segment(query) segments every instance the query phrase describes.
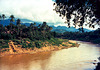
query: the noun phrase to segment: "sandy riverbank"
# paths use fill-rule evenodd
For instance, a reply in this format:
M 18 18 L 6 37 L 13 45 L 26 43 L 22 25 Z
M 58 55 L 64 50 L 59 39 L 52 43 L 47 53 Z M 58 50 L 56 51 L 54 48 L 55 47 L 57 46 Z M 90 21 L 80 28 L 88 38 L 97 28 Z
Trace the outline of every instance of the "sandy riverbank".
M 70 40 L 68 41 L 72 43 L 75 43 L 76 46 L 71 46 L 73 45 L 68 43 L 68 42 L 64 42 L 62 43 L 67 45 L 67 47 L 65 46 L 60 45 L 58 46 L 45 44 L 47 45 L 44 47 L 38 48 L 34 47 L 34 49 L 30 48 L 23 48 L 17 46 L 19 45 L 14 45 L 14 42 L 10 41 L 12 42 L 8 43 L 9 44 L 9 48 L 2 49 L 3 50 L 7 50 L 8 49 L 9 51 L 0 52 L 0 57 L 8 55 L 21 54 L 32 54 L 40 52 L 54 51 L 58 50 L 65 49 L 73 47 L 78 47 L 79 45 L 76 41 Z

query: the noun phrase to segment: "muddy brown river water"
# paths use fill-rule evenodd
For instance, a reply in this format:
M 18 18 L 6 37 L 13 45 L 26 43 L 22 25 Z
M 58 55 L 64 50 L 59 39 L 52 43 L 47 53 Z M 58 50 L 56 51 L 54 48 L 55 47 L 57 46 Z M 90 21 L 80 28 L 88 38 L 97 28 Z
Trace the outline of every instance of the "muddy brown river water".
M 33 54 L 23 54 L 15 55 L 11 55 L 0 57 L 0 70 L 94 70 L 95 66 L 94 64 L 93 66 L 94 60 L 97 60 L 97 61 L 94 62 L 97 63 L 98 61 L 97 58 L 100 57 L 100 46 L 96 44 L 92 44 L 88 42 L 82 42 L 78 41 L 79 44 L 80 42 L 80 45 L 77 49 L 77 47 L 65 49 L 59 50 L 60 51 L 45 52 Z

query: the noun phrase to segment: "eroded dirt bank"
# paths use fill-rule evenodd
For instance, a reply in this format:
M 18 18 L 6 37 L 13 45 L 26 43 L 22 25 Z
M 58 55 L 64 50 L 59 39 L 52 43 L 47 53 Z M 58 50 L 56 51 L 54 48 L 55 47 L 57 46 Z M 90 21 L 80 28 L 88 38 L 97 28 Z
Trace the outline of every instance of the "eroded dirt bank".
M 68 42 L 64 42 L 62 43 L 64 45 L 54 46 L 55 45 L 45 44 L 45 46 L 40 48 L 36 48 L 35 46 L 33 50 L 32 48 L 22 48 L 22 45 L 15 45 L 13 41 L 11 41 L 8 44 L 9 45 L 9 48 L 4 48 L 4 49 L 1 49 L 1 51 L 0 51 L 0 58 L 1 56 L 5 56 L 5 55 L 12 55 L 12 54 L 33 54 L 33 53 L 38 53 L 39 52 L 55 51 L 56 50 L 66 49 L 71 47 L 79 47 L 79 44 L 75 41 L 70 40 Z M 68 42 L 73 43 L 75 44 L 75 46 L 72 45 L 72 44 L 69 44 Z M 6 50 L 6 51 L 3 51 L 3 50 Z M 67 46 L 67 47 L 66 46 Z M 3 51 L 3 52 L 2 51 Z

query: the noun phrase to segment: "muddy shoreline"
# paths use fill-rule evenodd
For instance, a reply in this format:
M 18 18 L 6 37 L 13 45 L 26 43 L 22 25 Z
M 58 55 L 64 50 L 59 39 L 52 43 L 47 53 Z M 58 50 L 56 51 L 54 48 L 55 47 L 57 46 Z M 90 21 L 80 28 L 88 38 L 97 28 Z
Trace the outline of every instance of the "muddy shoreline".
M 50 50 L 41 50 L 41 49 L 38 49 L 38 50 L 31 50 L 31 51 L 27 51 L 27 52 L 21 52 L 21 53 L 13 52 L 13 53 L 10 53 L 10 52 L 3 52 L 3 53 L 0 53 L 0 57 L 3 57 L 3 56 L 8 56 L 8 55 L 20 55 L 20 54 L 35 54 L 35 53 L 40 53 L 40 52 L 50 52 L 50 51 L 57 51 L 57 50 L 61 50 L 61 49 L 68 49 L 68 48 L 72 48 L 72 47 L 61 47 L 61 48 L 54 48 L 54 49 L 50 49 Z M 48 47 L 45 47 L 48 48 Z M 40 50 L 41 50 L 41 51 Z
M 19 48 L 14 46 L 14 48 L 13 49 L 11 49 L 11 47 L 9 45 L 10 51 L 0 52 L 0 57 L 2 57 L 2 56 L 8 56 L 8 55 L 19 55 L 19 54 L 34 54 L 34 53 L 39 53 L 39 52 L 50 52 L 50 51 L 57 51 L 57 50 L 61 50 L 61 49 L 67 49 L 72 47 L 79 47 L 79 44 L 78 43 L 76 43 L 76 41 L 72 41 L 71 39 L 70 42 L 75 43 L 76 44 L 76 46 L 72 46 L 72 45 L 68 44 L 68 47 L 66 47 L 61 45 L 60 46 L 52 46 L 52 45 L 48 45 L 46 47 L 37 48 L 35 47 L 34 49 L 30 49 L 30 48 Z M 66 45 L 67 43 L 65 43 Z M 13 49 L 15 49 L 13 50 Z M 14 51 L 15 50 L 15 51 Z

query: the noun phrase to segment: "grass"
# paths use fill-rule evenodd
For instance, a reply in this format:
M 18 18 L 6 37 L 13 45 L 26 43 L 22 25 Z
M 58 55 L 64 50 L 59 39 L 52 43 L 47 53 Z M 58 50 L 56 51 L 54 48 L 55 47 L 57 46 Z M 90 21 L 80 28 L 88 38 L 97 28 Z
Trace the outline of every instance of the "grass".
M 69 42 L 67 43 L 72 44 L 73 47 L 77 46 L 75 45 L 77 44 Z
M 62 46 L 69 47 L 65 44 L 62 44 Z
M 41 40 L 37 41 L 39 40 L 35 41 L 35 45 L 38 49 L 39 48 L 43 47 L 43 41 L 39 41 Z
M 0 49 L 5 48 L 9 48 L 8 44 L 4 45 L 2 45 L 1 44 Z
M 0 49 L 5 48 L 9 48 L 8 42 L 10 41 L 8 40 L 0 40 Z
M 2 52 L 9 51 L 9 49 L 5 49 L 0 52 Z
M 60 39 L 54 38 L 52 38 L 49 40 L 48 41 L 50 44 L 60 46 L 58 45 L 62 43 L 62 40 Z
M 53 38 L 52 38 L 49 40 L 48 41 L 50 44 L 60 46 L 58 45 L 62 44 L 62 42 L 69 42 L 67 41 L 69 40 L 65 39 Z
M 46 45 L 44 44 L 49 44 L 58 46 L 59 47 L 61 45 L 67 47 L 68 47 L 67 44 L 62 44 L 63 42 L 67 42 L 70 44 L 72 44 L 72 46 L 76 46 L 76 44 L 74 43 L 69 42 L 68 41 L 68 39 L 62 39 L 56 38 L 52 38 L 49 40 L 41 41 L 43 40 L 35 40 L 33 41 L 28 38 L 25 38 L 21 40 L 15 39 L 11 40 L 13 41 L 15 45 L 19 45 L 17 44 L 22 45 L 22 48 L 34 48 L 35 47 L 40 48 L 44 46 Z M 0 40 L 0 49 L 5 48 L 9 48 L 8 42 L 10 41 L 8 40 Z M 28 41 L 30 43 L 25 42 Z

